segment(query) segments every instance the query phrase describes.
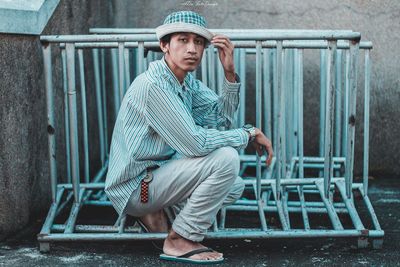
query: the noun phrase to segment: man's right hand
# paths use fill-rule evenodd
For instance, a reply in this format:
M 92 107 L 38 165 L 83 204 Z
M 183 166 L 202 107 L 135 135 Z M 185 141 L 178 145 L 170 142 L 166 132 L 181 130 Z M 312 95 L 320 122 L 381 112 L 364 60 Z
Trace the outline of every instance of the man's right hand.
M 264 148 L 268 155 L 268 156 L 266 160 L 266 165 L 269 166 L 271 164 L 273 156 L 273 150 L 271 141 L 266 137 L 260 129 L 256 128 L 255 129 L 255 138 L 253 142 L 252 143 L 255 148 L 256 149 L 259 156 L 261 157 L 264 153 Z

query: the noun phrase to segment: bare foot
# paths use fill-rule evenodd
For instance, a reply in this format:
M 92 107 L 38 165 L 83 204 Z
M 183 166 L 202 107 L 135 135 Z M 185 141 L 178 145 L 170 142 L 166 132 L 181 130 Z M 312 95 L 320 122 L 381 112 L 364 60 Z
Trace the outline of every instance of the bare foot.
M 141 221 L 148 230 L 150 232 L 155 233 L 159 233 L 164 232 L 164 233 L 168 232 L 168 225 L 167 218 L 163 210 L 163 209 L 160 210 L 153 213 L 147 214 L 141 217 L 140 218 Z
M 166 255 L 175 256 L 180 256 L 191 251 L 196 249 L 205 248 L 202 244 L 184 238 L 171 229 L 167 237 L 164 242 L 163 250 Z M 199 260 L 214 260 L 221 259 L 224 254 L 217 252 L 205 252 L 193 255 L 188 258 Z

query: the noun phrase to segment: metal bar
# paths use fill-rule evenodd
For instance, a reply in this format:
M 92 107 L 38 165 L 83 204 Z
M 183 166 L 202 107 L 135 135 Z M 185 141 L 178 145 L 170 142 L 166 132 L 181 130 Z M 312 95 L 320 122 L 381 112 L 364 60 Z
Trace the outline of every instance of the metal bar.
M 291 112 L 291 116 L 293 121 L 292 130 L 292 134 L 293 138 L 291 148 L 292 153 L 291 154 L 290 160 L 291 160 L 293 156 L 297 156 L 298 154 L 298 142 L 299 144 L 298 135 L 298 122 L 299 124 L 298 113 L 299 108 L 298 105 L 298 101 L 297 96 L 299 88 L 299 76 L 298 78 L 299 72 L 297 71 L 296 73 L 298 63 L 296 62 L 299 60 L 298 53 L 298 49 L 292 49 L 291 57 L 292 71 L 292 82 L 291 86 L 292 90 L 291 105 L 292 107 Z
M 208 73 L 209 83 L 209 87 L 217 93 L 216 83 L 215 76 L 215 61 L 214 46 L 212 45 L 211 44 L 208 48 L 208 54 L 207 52 L 208 58 Z
M 246 54 L 244 49 L 240 49 L 239 52 L 239 63 L 240 61 L 239 70 L 239 74 L 241 78 L 240 95 L 240 100 L 239 98 L 240 103 L 239 118 L 240 123 L 239 125 L 240 127 L 245 124 L 245 117 L 246 97 L 246 69 Z
M 325 68 L 327 65 L 327 56 L 326 49 L 321 49 L 320 54 L 320 111 L 319 138 L 320 136 L 319 143 L 319 156 L 323 158 L 324 152 L 324 148 L 325 128 L 325 121 L 326 91 L 327 93 L 326 84 L 326 73 Z M 323 175 L 321 171 L 319 175 L 319 177 Z
M 79 202 L 74 202 L 72 206 L 70 214 L 66 223 L 66 228 L 65 226 L 64 234 L 70 234 L 74 232 L 74 230 L 79 211 L 82 206 L 82 203 L 85 201 L 81 201 Z M 84 194 L 85 194 L 85 189 L 81 189 L 79 197 L 80 201 L 82 199 Z
M 324 40 L 283 40 L 283 48 L 313 49 L 326 49 L 328 46 L 328 41 Z M 84 49 L 87 48 L 118 48 L 118 42 L 114 42 L 75 42 L 75 47 Z M 232 42 L 236 48 L 248 48 L 247 53 L 255 53 L 255 41 L 239 41 L 231 39 Z M 276 48 L 276 41 L 272 40 L 262 41 L 262 48 Z M 338 40 L 338 49 L 344 50 L 348 50 L 350 46 L 347 41 Z M 159 42 L 153 41 L 149 41 L 144 43 L 144 48 L 159 48 Z M 372 43 L 368 41 L 366 42 L 360 42 L 360 49 L 372 49 Z M 125 47 L 134 48 L 138 48 L 138 41 L 134 42 L 125 42 Z M 60 46 L 61 48 L 65 47 L 65 43 L 61 43 Z
M 279 32 L 267 31 L 250 33 L 244 32 L 226 33 L 230 39 L 243 40 L 249 40 L 253 41 L 262 40 L 321 40 L 331 39 L 354 40 L 358 40 L 361 38 L 361 34 L 357 32 L 331 31 L 316 31 Z M 40 36 L 40 41 L 44 43 L 51 42 L 63 42 L 67 43 L 80 42 L 106 42 L 115 41 L 119 42 L 138 41 L 156 41 L 158 40 L 155 34 L 110 34 L 106 35 L 44 35 Z
M 369 165 L 368 167 L 369 159 L 369 120 L 370 98 L 370 90 L 371 68 L 369 50 L 365 50 L 364 74 L 364 138 L 363 161 L 363 190 L 365 195 L 368 195 L 368 175 Z
M 288 208 L 288 190 L 287 192 L 283 186 L 282 202 L 281 200 L 283 213 L 284 214 L 286 223 L 289 231 L 291 228 L 289 213 Z
M 99 138 L 100 154 L 101 164 L 104 165 L 105 159 L 105 153 L 106 155 L 105 149 L 104 142 L 105 144 L 104 122 L 102 104 L 101 86 L 100 71 L 99 58 L 99 54 L 98 49 L 93 49 L 92 53 L 93 55 L 93 64 L 94 70 L 95 86 L 96 98 L 97 116 L 98 122 Z
M 226 207 L 222 207 L 224 208 L 221 208 L 220 213 L 220 221 L 219 225 L 221 230 L 224 230 L 225 229 L 226 215 Z
M 119 69 L 118 67 L 119 73 L 118 71 L 119 77 L 119 98 L 122 100 L 124 96 L 125 92 L 125 75 L 124 64 L 125 66 L 124 57 L 124 43 L 120 42 L 118 45 L 118 63 Z
M 64 122 L 65 130 L 64 128 L 65 134 L 66 159 L 67 181 L 67 182 L 71 183 L 72 182 L 71 173 L 71 165 L 70 144 L 70 132 L 69 128 L 70 123 L 69 114 L 68 93 L 68 89 L 67 68 L 66 51 L 62 49 L 61 53 L 61 57 L 63 73 L 63 81 L 64 103 Z
M 67 72 L 68 86 L 69 105 L 69 109 L 70 127 L 69 125 L 70 135 L 71 162 L 72 172 L 72 179 L 74 195 L 74 201 L 79 203 L 79 185 L 80 181 L 79 164 L 79 156 L 78 133 L 77 110 L 75 80 L 75 48 L 73 44 L 68 43 L 66 46 Z
M 347 133 L 348 135 L 347 129 L 349 113 L 349 95 L 350 91 L 349 87 L 350 73 L 350 52 L 346 50 L 345 59 L 345 81 L 344 85 L 345 89 L 344 96 L 344 104 L 343 121 L 343 125 L 342 130 L 343 128 L 342 149 L 342 156 L 345 157 L 347 156 Z
M 270 59 L 271 55 L 270 54 L 270 50 L 268 49 L 264 49 L 263 52 L 263 88 L 264 110 L 264 115 L 265 113 L 263 127 L 264 125 L 264 133 L 265 131 L 267 137 L 271 138 L 272 134 L 272 128 L 271 130 L 272 122 L 271 114 L 272 112 L 271 89 L 271 84 Z
M 285 101 L 285 130 L 286 128 L 285 135 L 285 151 L 286 155 L 284 158 L 287 165 L 291 160 L 292 155 L 293 129 L 293 105 L 292 107 L 293 99 L 293 78 L 293 74 L 292 53 L 292 49 L 284 49 L 285 56 L 284 67 L 284 80 L 285 86 L 284 84 L 285 90 L 284 88 L 285 93 L 284 97 Z M 286 171 L 285 175 L 288 176 L 289 172 Z
M 144 42 L 142 41 L 140 41 L 138 45 L 138 51 L 137 55 L 138 59 L 137 58 L 138 65 L 139 65 L 137 69 L 138 69 L 138 75 L 144 72 Z
M 299 144 L 298 142 L 299 148 L 298 147 L 299 160 L 298 158 L 299 164 L 299 176 L 300 178 L 304 178 L 304 140 L 303 119 L 303 52 L 302 50 L 298 50 L 298 63 L 296 64 L 298 73 L 298 128 L 298 136 Z
M 218 57 L 218 50 L 216 50 L 216 55 L 214 56 L 218 59 L 216 60 L 217 74 L 217 89 L 218 95 L 220 95 L 222 94 L 223 84 L 225 78 L 224 71 L 223 67 Z
M 257 49 L 256 58 L 256 127 L 260 130 L 262 127 L 262 102 L 261 104 L 262 98 L 262 59 L 261 42 L 257 40 L 256 45 Z M 263 209 L 264 204 L 261 197 L 261 155 L 258 155 L 257 150 L 256 152 L 257 163 L 256 168 L 256 177 L 257 175 L 256 184 L 256 197 L 258 205 L 259 211 L 259 216 L 262 230 L 266 231 L 267 227 L 265 215 Z
M 90 33 L 103 34 L 155 34 L 155 28 L 90 28 L 89 31 Z M 254 33 L 267 31 L 274 32 L 280 32 L 284 33 L 291 32 L 305 32 L 314 31 L 316 30 L 302 29 L 231 29 L 218 28 L 214 29 L 208 29 L 212 32 L 224 33 L 249 32 Z M 338 32 L 352 32 L 352 30 L 338 30 Z M 318 32 L 331 32 L 331 30 L 318 30 Z
M 320 193 L 322 201 L 323 201 L 327 210 L 329 218 L 330 218 L 332 225 L 335 230 L 344 230 L 344 229 L 336 212 L 334 207 L 333 207 L 332 203 L 329 198 L 325 196 L 325 192 L 323 183 L 320 181 L 316 181 L 315 184 L 317 187 Z
M 84 63 L 83 52 L 80 48 L 78 51 L 79 66 L 80 74 L 81 95 L 82 115 L 83 146 L 84 154 L 84 180 L 86 184 L 87 182 L 88 184 L 90 175 L 89 170 L 89 152 L 88 129 L 87 119 L 86 96 L 86 87 L 85 82 Z
M 340 180 L 335 183 L 337 187 L 338 188 L 344 203 L 345 204 L 354 226 L 357 230 L 361 230 L 365 229 L 365 228 L 360 218 L 354 205 L 353 201 L 352 201 L 346 197 L 346 193 L 345 184 L 343 180 Z
M 349 99 L 349 116 L 347 119 L 348 124 L 347 129 L 348 134 L 347 135 L 346 170 L 345 174 L 346 182 L 347 197 L 351 199 L 352 195 L 353 169 L 354 167 L 354 150 L 355 134 L 356 112 L 356 96 L 357 90 L 358 50 L 358 42 L 352 42 L 350 49 L 350 59 L 349 88 L 350 92 Z
M 76 224 L 74 233 L 119 233 L 119 227 L 115 226 L 103 225 L 77 225 Z M 52 231 L 57 232 L 64 232 L 65 228 L 65 225 L 61 224 L 54 224 L 51 229 Z M 132 227 L 126 227 L 123 233 L 139 233 L 141 229 L 139 227 L 135 227 L 131 226 Z
M 124 60 L 125 80 L 125 87 L 124 94 L 129 87 L 131 82 L 130 73 L 130 67 L 129 52 L 129 48 L 128 50 L 125 46 L 124 51 Z
M 282 43 L 280 40 L 277 44 L 276 59 L 276 81 L 275 79 L 277 85 L 276 90 L 277 95 L 276 99 L 277 107 L 277 117 L 276 115 L 277 123 L 277 132 L 276 154 L 277 168 L 276 185 L 277 199 L 280 200 L 281 196 L 280 197 L 281 191 L 280 184 L 282 178 L 286 178 L 282 174 L 285 167 L 284 162 L 284 158 L 282 154 L 283 149 L 282 144 L 282 131 L 284 131 L 282 124 L 282 119 L 283 115 L 281 106 L 283 101 L 282 88 L 282 68 L 283 70 L 282 64 L 283 58 L 282 47 Z
M 290 229 L 286 220 L 287 219 L 282 206 L 281 198 L 278 198 L 278 194 L 277 187 L 273 185 L 272 186 L 272 191 L 276 202 L 276 206 L 281 223 L 283 230 L 286 231 Z
M 232 205 L 238 206 L 242 205 L 253 206 L 257 206 L 257 201 L 253 199 L 254 200 L 244 199 L 239 199 Z M 308 207 L 315 207 L 324 208 L 325 206 L 323 202 L 317 201 L 307 201 L 309 202 L 304 202 L 305 206 Z M 301 201 L 287 201 L 288 207 L 301 207 Z M 344 203 L 342 203 L 336 202 L 338 203 L 333 203 L 334 208 L 343 208 L 345 207 Z M 298 192 L 298 186 L 305 187 L 304 185 L 298 185 L 296 186 L 290 186 L 292 187 L 294 192 Z M 267 205 L 271 206 L 275 206 L 276 202 L 272 200 L 269 200 L 267 204 Z M 271 190 L 267 190 L 269 191 L 265 191 L 262 193 L 271 193 Z M 317 189 L 316 194 L 319 194 L 319 191 Z M 357 188 L 354 189 L 358 189 L 358 186 Z M 334 185 L 331 186 L 334 187 Z
M 324 162 L 324 157 L 305 157 L 303 158 L 304 162 L 315 163 Z M 333 161 L 337 163 L 345 163 L 346 159 L 345 157 L 333 157 Z M 299 157 L 295 157 L 293 158 L 295 161 L 299 161 Z
M 115 115 L 114 119 L 116 119 L 122 99 L 120 99 L 119 93 L 119 89 L 118 72 L 119 72 L 118 68 L 117 50 L 115 49 L 111 49 L 111 61 L 112 73 L 113 89 L 113 93 L 114 99 L 113 97 L 114 103 Z
M 285 60 L 285 56 L 286 50 L 281 50 L 282 52 L 280 57 L 281 65 L 280 64 L 281 69 L 281 73 L 280 80 L 278 82 L 281 86 L 279 93 L 279 115 L 280 113 L 279 122 L 279 128 L 280 150 L 281 158 L 280 156 L 281 167 L 280 172 L 281 170 L 281 175 L 277 180 L 277 193 L 279 189 L 278 187 L 280 184 L 280 179 L 286 177 L 287 166 L 286 157 L 286 127 L 285 129 L 286 123 L 286 104 L 285 106 L 286 90 L 284 76 L 284 72 L 286 67 Z M 278 196 L 281 194 L 278 192 Z M 281 44 L 278 45 L 281 46 Z
M 365 231 L 353 230 L 299 230 L 283 231 L 279 230 L 263 231 L 249 231 L 246 229 L 238 228 L 238 229 L 213 232 L 208 232 L 205 237 L 208 239 L 228 239 L 249 238 L 253 239 L 264 238 L 304 238 L 311 237 L 309 238 L 326 237 L 356 237 L 360 236 L 375 237 L 384 237 L 384 231 L 380 230 L 370 230 L 366 233 Z M 121 234 L 113 233 L 106 233 L 99 235 L 94 233 L 90 234 L 78 234 L 54 234 L 38 237 L 38 242 L 74 241 L 88 240 L 93 241 L 138 240 L 153 240 L 164 239 L 167 237 L 167 233 L 125 233 Z
M 57 214 L 57 210 L 58 206 L 60 203 L 64 190 L 63 187 L 56 192 L 56 197 L 50 207 L 48 214 L 44 223 L 39 234 L 40 235 L 45 235 L 49 234 L 55 218 Z
M 378 220 L 375 212 L 372 205 L 370 200 L 368 196 L 363 190 L 362 188 L 359 188 L 362 194 L 365 205 L 366 204 L 368 211 L 370 215 L 375 229 L 378 230 L 382 230 Z
M 342 93 L 342 51 L 338 49 L 336 51 L 335 81 L 336 88 L 335 93 L 335 143 L 334 147 L 335 149 L 334 156 L 339 157 L 341 154 L 341 127 L 342 121 L 341 123 Z
M 208 86 L 208 82 L 207 67 L 207 50 L 205 50 L 202 57 L 201 68 L 202 82 L 207 86 Z
M 107 100 L 106 93 L 105 70 L 105 53 L 104 49 L 100 49 L 100 60 L 101 66 L 100 64 L 101 70 L 101 89 L 102 101 L 103 121 L 104 141 L 104 145 L 105 157 L 107 157 L 108 152 L 108 140 L 107 135 L 108 137 L 107 117 L 107 105 L 106 98 Z
M 121 220 L 121 221 L 118 228 L 118 233 L 123 233 L 125 232 L 126 220 L 126 216 L 124 216 Z
M 278 76 L 278 63 L 277 63 L 279 58 L 277 55 L 277 49 L 273 49 L 272 52 L 272 69 L 273 71 L 272 76 L 272 80 L 273 88 L 272 86 L 273 94 L 272 92 L 273 102 L 273 131 L 272 135 L 273 139 L 273 148 L 277 156 L 278 156 L 279 139 L 278 134 L 279 136 L 279 97 L 279 82 L 278 78 L 281 79 Z M 277 169 L 279 173 L 280 168 L 280 164 L 277 164 Z M 277 163 L 279 162 L 278 157 L 276 157 L 277 159 Z
M 57 183 L 57 171 L 56 150 L 55 129 L 54 106 L 54 97 L 52 77 L 51 47 L 50 45 L 42 47 L 44 63 L 45 84 L 46 88 L 47 119 L 48 150 L 50 176 L 52 203 L 56 203 Z
M 259 210 L 258 206 L 250 205 L 232 205 L 227 207 L 227 210 L 231 211 L 235 211 L 258 212 Z M 308 213 L 313 214 L 325 214 L 329 212 L 327 210 L 324 206 L 323 208 L 317 207 L 310 207 L 306 206 L 305 208 Z M 289 213 L 303 213 L 302 207 L 301 206 L 297 207 L 292 206 L 288 206 L 287 208 Z M 271 213 L 278 212 L 278 216 L 279 214 L 279 210 L 276 206 L 272 206 L 268 205 L 270 206 L 264 206 L 263 211 Z M 335 209 L 337 213 L 347 214 L 348 212 L 349 211 L 345 208 L 337 208 Z
M 333 142 L 334 120 L 334 106 L 335 86 L 334 73 L 335 69 L 335 65 L 336 41 L 329 41 L 329 47 L 326 61 L 327 65 L 326 72 L 326 88 L 327 90 L 325 96 L 325 109 L 324 116 L 325 114 L 324 147 L 325 160 L 324 171 L 324 191 L 325 197 L 330 197 L 330 182 L 333 175 Z

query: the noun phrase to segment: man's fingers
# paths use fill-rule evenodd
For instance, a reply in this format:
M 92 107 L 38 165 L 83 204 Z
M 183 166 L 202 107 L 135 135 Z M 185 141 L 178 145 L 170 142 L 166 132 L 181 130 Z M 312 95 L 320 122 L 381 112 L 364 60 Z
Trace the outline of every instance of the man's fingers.
M 256 148 L 257 152 L 260 157 L 263 155 L 263 150 L 261 145 L 256 144 Z
M 268 155 L 267 164 L 269 166 L 271 164 L 273 156 L 273 151 L 272 146 L 270 143 L 267 147 L 266 145 Z

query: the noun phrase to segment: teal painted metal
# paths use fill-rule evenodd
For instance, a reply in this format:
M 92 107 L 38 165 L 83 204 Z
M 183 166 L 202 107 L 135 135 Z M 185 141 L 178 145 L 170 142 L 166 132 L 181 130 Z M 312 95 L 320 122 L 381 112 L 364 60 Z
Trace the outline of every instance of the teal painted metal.
M 255 94 L 256 126 L 267 131 L 274 141 L 276 155 L 271 166 L 266 169 L 264 156 L 241 154 L 242 167 L 241 174 L 245 175 L 246 193 L 250 194 L 250 199 L 243 199 L 221 211 L 219 219 L 214 223 L 207 238 L 253 238 L 256 232 L 258 238 L 335 236 L 380 237 L 384 235 L 367 194 L 368 181 L 364 178 L 363 184 L 353 183 L 351 175 L 354 153 L 354 135 L 354 128 L 346 125 L 349 139 L 340 141 L 347 144 L 346 158 L 343 153 L 333 155 L 333 149 L 338 147 L 338 115 L 337 109 L 342 108 L 335 93 L 341 80 L 345 85 L 348 80 L 349 96 L 343 98 L 343 106 L 349 105 L 343 113 L 346 117 L 355 112 L 354 92 L 356 85 L 355 75 L 358 62 L 355 61 L 361 47 L 366 51 L 365 82 L 369 81 L 369 50 L 373 47 L 369 42 L 359 43 L 359 33 L 348 31 L 273 31 L 266 33 L 258 30 L 246 34 L 242 31 L 226 31 L 235 44 L 235 62 L 242 81 L 239 123 L 245 123 L 245 81 L 254 77 L 256 85 Z M 145 59 L 145 49 L 158 47 L 153 31 L 146 34 L 91 36 L 42 36 L 48 104 L 49 125 L 55 125 L 52 98 L 52 78 L 51 46 L 59 46 L 65 59 L 65 86 L 68 97 L 64 111 L 69 135 L 65 141 L 69 142 L 72 177 L 66 184 L 57 184 L 57 167 L 55 159 L 50 158 L 53 203 L 38 239 L 43 250 L 49 249 L 49 242 L 72 240 L 100 240 L 153 239 L 164 238 L 163 234 L 146 234 L 127 224 L 126 218 L 119 218 L 114 226 L 76 225 L 80 210 L 84 206 L 111 207 L 104 193 L 104 178 L 108 164 L 107 122 L 106 102 L 110 92 L 105 87 L 106 65 L 110 66 L 114 92 L 113 105 L 116 112 L 131 81 L 131 73 L 135 77 L 144 71 L 146 66 L 159 55 L 149 51 Z M 77 128 L 77 117 L 74 56 L 77 51 L 79 61 L 81 100 L 86 103 L 84 67 L 91 69 L 90 62 L 84 61 L 82 48 L 91 50 L 94 56 L 93 65 L 97 95 L 95 102 L 97 106 L 100 146 L 105 151 L 100 160 L 101 167 L 93 179 L 88 179 L 86 150 L 90 152 L 89 145 L 84 136 L 83 184 L 79 175 L 79 158 Z M 321 105 L 324 110 L 324 136 L 325 154 L 320 157 L 304 156 L 303 75 L 304 49 L 315 51 L 325 51 L 325 63 L 321 64 L 321 72 L 326 74 L 324 97 L 325 104 Z M 209 85 L 219 90 L 223 73 L 218 63 L 216 51 L 211 45 L 204 55 L 201 72 L 195 74 Z M 242 211 L 253 212 L 258 215 L 259 227 L 234 229 L 225 227 L 232 213 Z M 360 191 L 375 228 L 371 230 L 366 229 L 356 210 L 352 196 L 354 191 Z M 328 215 L 333 228 L 317 229 L 310 222 L 309 213 Z M 66 224 L 54 224 L 55 217 L 70 206 L 72 198 L 73 202 Z M 355 229 L 344 229 L 339 213 L 349 215 Z M 246 61 L 253 59 L 247 54 L 255 54 L 255 73 L 246 73 Z M 49 133 L 49 155 L 55 155 L 55 137 Z M 338 59 L 340 52 L 350 50 L 349 60 L 342 63 Z M 324 170 L 324 175 L 314 178 L 308 173 L 309 169 Z M 255 167 L 256 177 L 246 176 L 245 169 Z M 343 78 L 338 75 L 338 69 L 348 63 Z M 301 214 L 301 224 L 291 217 L 292 213 Z M 85 125 L 85 109 L 82 102 L 82 125 Z M 364 150 L 368 151 L 368 137 L 364 142 Z M 276 217 L 278 225 L 274 224 L 270 217 Z M 168 212 L 168 218 L 174 219 L 173 213 Z M 368 161 L 364 153 L 364 169 Z M 369 114 L 364 111 L 366 124 Z M 368 103 L 366 95 L 365 109 L 369 108 Z M 83 134 L 93 129 L 82 129 Z M 339 203 L 333 196 L 341 197 Z M 333 170 L 337 170 L 337 175 L 333 177 Z M 309 201 L 317 196 L 320 200 Z M 368 127 L 363 132 L 368 134 Z
M 64 128 L 66 139 L 65 137 L 66 145 L 66 160 L 67 176 L 67 180 L 69 183 L 72 181 L 71 170 L 70 140 L 69 121 L 69 114 L 68 93 L 68 87 L 67 70 L 66 53 L 65 49 L 61 51 L 61 57 L 63 73 L 63 80 L 64 102 L 64 120 L 65 128 Z
M 368 194 L 368 173 L 369 167 L 368 169 L 369 157 L 369 113 L 370 91 L 371 68 L 370 57 L 370 51 L 365 49 L 364 76 L 364 127 L 363 158 L 363 190 L 365 194 Z
M 75 48 L 73 43 L 67 43 L 66 46 L 67 75 L 68 87 L 68 97 L 69 118 L 70 142 L 71 160 L 71 164 L 72 182 L 74 186 L 74 203 L 80 203 L 79 193 L 80 187 L 79 188 L 80 179 L 79 156 L 78 134 L 77 123 L 77 104 L 75 82 Z
M 79 65 L 80 82 L 81 88 L 81 94 L 82 116 L 83 145 L 84 155 L 84 180 L 87 184 L 89 181 L 90 174 L 89 157 L 89 152 L 88 129 L 87 117 L 86 96 L 86 86 L 85 82 L 84 63 L 83 53 L 82 49 L 78 49 Z
M 48 151 L 49 159 L 50 177 L 51 191 L 52 199 L 53 203 L 56 202 L 57 194 L 57 173 L 56 150 L 55 129 L 54 106 L 54 93 L 52 77 L 51 46 L 44 46 L 42 49 L 43 53 L 44 63 L 44 70 L 46 90 L 47 117 Z
M 95 91 L 96 95 L 97 111 L 98 126 L 99 135 L 100 155 L 101 161 L 103 165 L 104 165 L 106 154 L 106 149 L 104 145 L 105 135 L 103 129 L 104 131 L 104 123 L 105 119 L 103 116 L 103 111 L 102 106 L 104 106 L 100 104 L 102 100 L 101 87 L 100 71 L 99 58 L 99 53 L 98 49 L 93 49 L 92 54 L 93 52 L 94 77 L 95 75 Z
M 330 197 L 330 181 L 333 176 L 333 140 L 334 118 L 334 98 L 336 89 L 335 84 L 334 75 L 335 61 L 336 45 L 336 41 L 329 41 L 329 45 L 326 62 L 326 83 L 325 88 L 329 89 L 325 93 L 325 112 L 324 146 L 325 159 L 324 174 L 324 189 L 325 197 Z

